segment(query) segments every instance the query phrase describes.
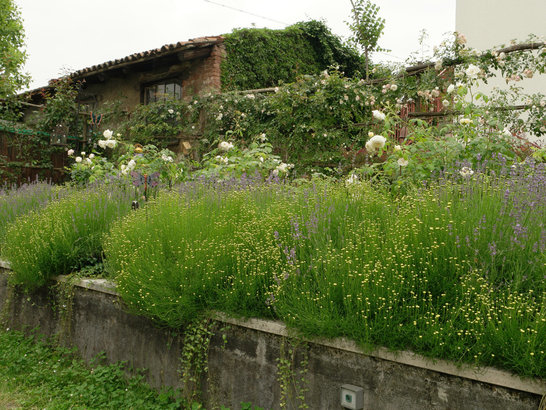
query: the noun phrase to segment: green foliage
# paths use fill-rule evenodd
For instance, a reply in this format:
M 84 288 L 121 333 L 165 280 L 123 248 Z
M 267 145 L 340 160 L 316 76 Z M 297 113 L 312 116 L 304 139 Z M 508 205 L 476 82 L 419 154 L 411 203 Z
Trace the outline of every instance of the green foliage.
M 21 72 L 26 59 L 26 54 L 22 49 L 24 46 L 24 30 L 21 16 L 18 8 L 13 0 L 0 0 L 0 21 L 2 22 L 0 28 L 0 100 L 12 95 L 21 88 L 28 85 L 29 81 L 29 76 Z
M 263 134 L 256 138 L 247 148 L 241 149 L 226 141 L 221 141 L 216 149 L 214 149 L 204 156 L 201 169 L 197 170 L 193 176 L 202 176 L 222 180 L 234 178 L 240 178 L 244 175 L 253 178 L 258 177 L 264 179 L 268 177 L 278 177 L 282 178 L 287 176 L 293 165 L 283 163 L 277 156 L 272 154 L 272 148 L 271 144 L 267 142 L 267 137 Z
M 187 111 L 187 104 L 181 101 L 168 100 L 170 101 L 160 101 L 152 103 L 146 105 L 142 104 L 137 106 L 130 116 L 128 120 L 119 124 L 120 132 L 126 136 L 126 140 L 143 145 L 154 145 L 160 148 L 167 148 L 172 138 L 180 135 L 187 125 L 185 119 Z
M 28 338 L 16 331 L 0 331 L 0 398 L 4 400 L 8 397 L 6 407 L 56 409 L 90 408 L 113 409 L 125 408 L 142 409 L 179 409 L 183 405 L 173 390 L 164 390 L 158 393 L 144 383 L 142 376 L 127 378 L 125 372 L 126 366 L 122 363 L 107 365 L 101 364 L 100 357 L 95 360 L 90 368 L 71 350 L 60 348 L 54 348 L 35 338 Z
M 276 86 L 281 82 L 292 82 L 301 74 L 316 74 L 332 65 L 339 65 L 341 70 L 348 76 L 358 75 L 362 70 L 362 63 L 356 52 L 342 44 L 338 37 L 332 34 L 323 22 L 316 21 L 309 21 L 295 24 L 283 30 L 259 29 L 239 29 L 223 36 L 227 55 L 222 64 L 222 87 L 224 91 L 235 90 L 246 90 Z
M 54 185 L 48 183 L 35 181 L 37 182 L 22 185 L 19 187 L 0 189 L 0 252 L 2 248 L 3 238 L 10 223 L 13 223 L 17 217 L 24 215 L 31 211 L 39 209 L 45 206 L 49 202 L 63 197 L 71 191 L 68 188 Z
M 50 203 L 42 209 L 33 211 L 17 219 L 16 223 L 10 225 L 5 234 L 4 244 L 2 248 L 2 258 L 11 262 L 12 271 L 9 280 L 13 284 L 19 284 L 29 289 L 44 285 L 48 280 L 57 275 L 70 273 L 102 258 L 102 235 L 106 232 L 113 221 L 125 214 L 130 210 L 133 193 L 130 187 L 109 186 L 108 188 L 99 187 L 82 190 Z
M 369 0 L 351 0 L 353 22 L 348 26 L 353 33 L 352 42 L 363 50 L 366 66 L 366 79 L 369 79 L 369 63 L 372 52 L 383 50 L 378 46 L 378 41 L 384 29 L 385 20 L 377 16 L 380 8 Z
M 46 95 L 45 109 L 43 109 L 41 118 L 38 125 L 39 129 L 46 132 L 53 132 L 66 135 L 81 135 L 83 128 L 83 122 L 79 118 L 79 107 L 76 101 L 80 86 L 80 84 L 75 82 L 69 77 L 64 77 L 55 81 L 53 85 L 54 89 Z
M 201 312 L 213 309 L 246 316 L 276 317 L 307 335 L 325 337 L 347 336 L 367 346 L 385 346 L 396 349 L 409 349 L 435 357 L 502 367 L 525 375 L 545 377 L 544 359 L 546 328 L 543 309 L 544 285 L 544 194 L 544 169 L 531 163 L 494 176 L 454 171 L 450 178 L 400 197 L 388 196 L 365 182 L 347 185 L 315 182 L 295 187 L 279 185 L 240 188 L 244 185 L 187 185 L 179 191 L 161 195 L 145 209 L 133 213 L 115 225 L 104 242 L 109 270 L 117 281 L 119 293 L 130 309 L 172 327 L 182 326 Z

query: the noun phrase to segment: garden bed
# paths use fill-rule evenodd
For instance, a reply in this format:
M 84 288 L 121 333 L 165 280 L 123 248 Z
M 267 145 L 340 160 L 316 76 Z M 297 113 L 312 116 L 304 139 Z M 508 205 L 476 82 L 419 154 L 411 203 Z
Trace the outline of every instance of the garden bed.
M 256 319 L 242 320 L 217 313 L 215 317 L 215 334 L 212 339 L 208 355 L 209 376 L 202 378 L 203 398 L 207 408 L 220 404 L 236 407 L 240 402 L 248 402 L 268 408 L 277 408 L 283 394 L 279 382 L 281 366 L 279 360 L 284 357 L 290 364 L 289 375 L 297 376 L 304 370 L 303 378 L 294 377 L 294 383 L 301 391 L 309 408 L 335 408 L 338 404 L 341 384 L 350 384 L 364 388 L 365 407 L 418 409 L 427 408 L 473 409 L 535 409 L 546 392 L 546 381 L 538 379 L 523 379 L 507 372 L 488 367 L 458 366 L 447 361 L 434 361 L 410 352 L 395 352 L 381 348 L 366 352 L 349 339 L 317 340 L 302 340 L 280 322 Z M 104 351 L 109 361 L 126 361 L 135 368 L 146 368 L 148 382 L 157 387 L 165 385 L 180 387 L 180 358 L 183 347 L 182 330 L 176 332 L 160 329 L 147 319 L 128 314 L 119 303 L 112 285 L 105 281 L 86 279 L 75 283 L 76 288 L 73 304 L 70 331 L 63 330 L 59 315 L 52 308 L 52 288 L 39 290 L 31 295 L 17 294 L 10 309 L 9 326 L 18 329 L 33 329 L 37 327 L 48 336 L 63 333 L 64 343 L 75 346 L 87 360 Z M 4 273 L 0 280 L 0 301 L 6 300 L 6 279 Z M 288 398 L 290 408 L 296 408 L 295 391 Z M 293 349 L 294 356 L 287 355 Z

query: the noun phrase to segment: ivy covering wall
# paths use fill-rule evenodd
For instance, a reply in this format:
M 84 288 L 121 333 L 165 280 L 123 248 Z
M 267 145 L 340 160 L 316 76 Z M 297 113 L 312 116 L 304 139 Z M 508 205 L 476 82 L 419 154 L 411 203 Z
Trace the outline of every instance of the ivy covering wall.
M 299 22 L 282 30 L 260 29 L 239 29 L 225 35 L 225 46 L 227 55 L 222 64 L 222 87 L 224 91 L 264 88 L 276 86 L 280 83 L 294 82 L 299 74 L 317 74 L 332 65 L 337 66 L 349 77 L 362 74 L 364 67 L 363 61 L 355 50 L 343 45 L 339 37 L 335 36 L 323 22 L 313 20 L 305 22 Z

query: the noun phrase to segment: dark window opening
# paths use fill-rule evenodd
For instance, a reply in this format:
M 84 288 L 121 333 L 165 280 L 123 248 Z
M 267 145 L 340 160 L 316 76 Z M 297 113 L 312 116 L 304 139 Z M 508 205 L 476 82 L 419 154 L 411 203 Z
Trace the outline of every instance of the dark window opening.
M 173 80 L 164 81 L 164 82 L 148 85 L 144 87 L 144 103 L 149 104 L 154 102 L 172 100 L 181 100 L 182 96 L 182 89 L 181 85 L 177 82 Z

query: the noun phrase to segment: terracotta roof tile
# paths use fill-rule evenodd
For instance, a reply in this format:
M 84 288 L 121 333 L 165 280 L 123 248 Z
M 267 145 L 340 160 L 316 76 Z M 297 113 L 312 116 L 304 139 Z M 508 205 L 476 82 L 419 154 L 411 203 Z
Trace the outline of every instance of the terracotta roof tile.
M 132 62 L 136 63 L 143 59 L 155 57 L 159 57 L 163 54 L 166 54 L 196 47 L 200 47 L 212 45 L 222 42 L 224 37 L 220 36 L 214 36 L 212 37 L 202 37 L 193 39 L 183 42 L 179 42 L 172 44 L 163 45 L 162 47 L 142 52 L 135 53 L 122 58 L 109 61 L 81 69 L 72 73 L 70 76 L 76 78 L 86 76 L 98 71 L 103 71 L 114 68 L 118 65 L 123 63 Z

